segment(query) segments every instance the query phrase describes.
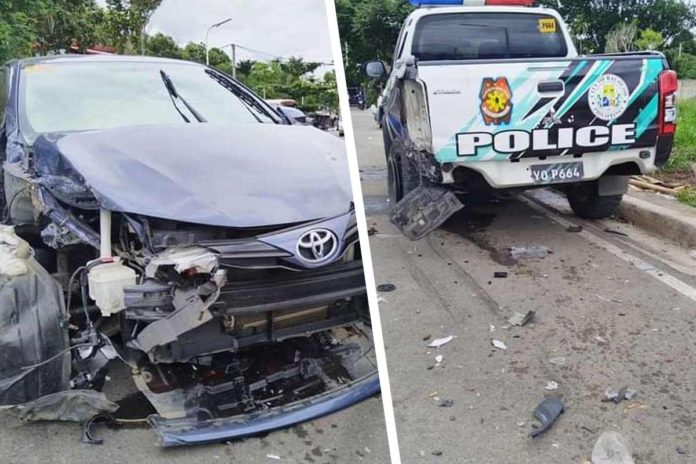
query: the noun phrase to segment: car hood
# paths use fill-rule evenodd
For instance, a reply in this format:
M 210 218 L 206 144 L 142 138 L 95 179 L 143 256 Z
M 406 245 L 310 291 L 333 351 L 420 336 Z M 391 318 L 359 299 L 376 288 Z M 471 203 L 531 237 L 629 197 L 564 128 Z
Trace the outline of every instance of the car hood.
M 341 139 L 311 127 L 247 123 L 234 125 L 186 124 L 130 127 L 76 133 L 43 135 L 33 144 L 38 175 L 53 179 L 64 178 L 75 186 L 82 184 L 89 188 L 103 208 L 178 221 L 219 226 L 245 228 L 297 223 L 339 215 L 349 210 L 352 197 L 344 144 Z

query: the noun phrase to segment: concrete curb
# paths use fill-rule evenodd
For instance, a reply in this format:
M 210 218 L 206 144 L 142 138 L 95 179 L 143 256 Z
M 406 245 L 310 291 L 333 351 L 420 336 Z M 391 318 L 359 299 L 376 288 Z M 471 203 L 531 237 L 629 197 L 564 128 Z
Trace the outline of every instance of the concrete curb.
M 640 195 L 635 192 L 628 192 L 624 197 L 617 214 L 624 219 L 648 231 L 676 242 L 685 247 L 696 248 L 696 208 L 692 208 L 667 199 L 657 197 L 653 194 Z M 653 195 L 647 198 L 643 195 Z

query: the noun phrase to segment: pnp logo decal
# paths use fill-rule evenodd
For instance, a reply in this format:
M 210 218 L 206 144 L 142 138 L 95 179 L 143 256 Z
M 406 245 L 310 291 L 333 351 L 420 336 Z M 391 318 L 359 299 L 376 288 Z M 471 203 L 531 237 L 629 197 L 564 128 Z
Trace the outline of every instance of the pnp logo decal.
M 495 79 L 489 78 L 484 78 L 481 89 L 480 96 L 482 102 L 481 109 L 484 121 L 486 125 L 494 124 L 499 126 L 502 122 L 509 124 L 513 107 L 512 100 L 512 94 L 507 79 L 503 77 Z
M 608 74 L 599 78 L 595 84 L 591 87 L 588 93 L 588 103 L 593 114 L 598 118 L 605 121 L 613 120 L 621 116 L 626 110 L 628 106 L 628 101 L 630 93 L 627 85 L 621 77 L 612 74 Z

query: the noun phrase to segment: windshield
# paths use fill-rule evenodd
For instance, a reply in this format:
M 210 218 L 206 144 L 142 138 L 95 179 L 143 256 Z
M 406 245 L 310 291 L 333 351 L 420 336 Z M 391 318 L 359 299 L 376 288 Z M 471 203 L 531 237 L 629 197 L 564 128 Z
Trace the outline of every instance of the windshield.
M 567 53 L 567 49 L 560 25 L 554 17 L 548 15 L 524 13 L 457 13 L 453 14 L 435 14 L 424 17 L 418 23 L 412 48 L 414 57 L 422 61 L 507 59 L 521 58 L 564 57 Z
M 30 65 L 23 69 L 20 87 L 20 122 L 22 131 L 31 143 L 40 133 L 79 131 L 112 128 L 125 126 L 176 123 L 186 123 L 178 111 L 163 82 L 160 71 L 164 71 L 174 84 L 179 95 L 210 123 L 271 123 L 277 121 L 270 114 L 251 104 L 251 98 L 243 99 L 227 88 L 229 82 L 201 65 L 185 63 L 99 62 L 76 62 L 72 63 L 53 63 Z M 183 113 L 195 124 L 196 119 L 180 101 L 176 101 Z

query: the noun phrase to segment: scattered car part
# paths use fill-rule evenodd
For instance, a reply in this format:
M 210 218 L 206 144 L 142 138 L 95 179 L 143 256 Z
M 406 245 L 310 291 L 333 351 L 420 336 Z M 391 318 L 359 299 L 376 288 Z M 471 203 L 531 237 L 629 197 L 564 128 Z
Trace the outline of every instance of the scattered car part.
M 390 211 L 390 217 L 393 223 L 411 240 L 419 240 L 438 227 L 464 206 L 452 192 L 438 187 L 419 186 L 405 195 Z
M 536 313 L 532 310 L 528 310 L 527 312 L 523 313 L 515 312 L 514 315 L 509 318 L 508 321 L 511 325 L 516 326 L 523 326 L 525 325 L 534 319 Z
M 396 286 L 394 284 L 386 283 L 385 284 L 381 284 L 377 286 L 377 290 L 380 292 L 385 293 L 392 292 L 396 290 Z
M 617 389 L 610 387 L 605 391 L 605 395 L 601 402 L 613 402 L 616 404 L 618 404 L 624 400 L 632 400 L 637 395 L 637 391 L 627 387 L 623 387 L 619 389 Z
M 0 406 L 0 410 L 13 414 L 23 421 L 68 421 L 83 422 L 101 414 L 113 413 L 118 409 L 118 405 L 108 400 L 103 393 L 92 390 L 67 390 L 42 396 L 32 401 L 21 404 Z
M 558 397 L 551 397 L 545 399 L 538 405 L 533 414 L 534 418 L 539 421 L 540 425 L 531 432 L 530 435 L 533 439 L 544 433 L 551 427 L 564 411 L 565 407 L 560 398 Z
M 527 246 L 523 247 L 510 247 L 510 255 L 512 259 L 516 260 L 537 259 L 541 259 L 545 258 L 548 254 L 552 253 L 551 249 L 545 246 Z

